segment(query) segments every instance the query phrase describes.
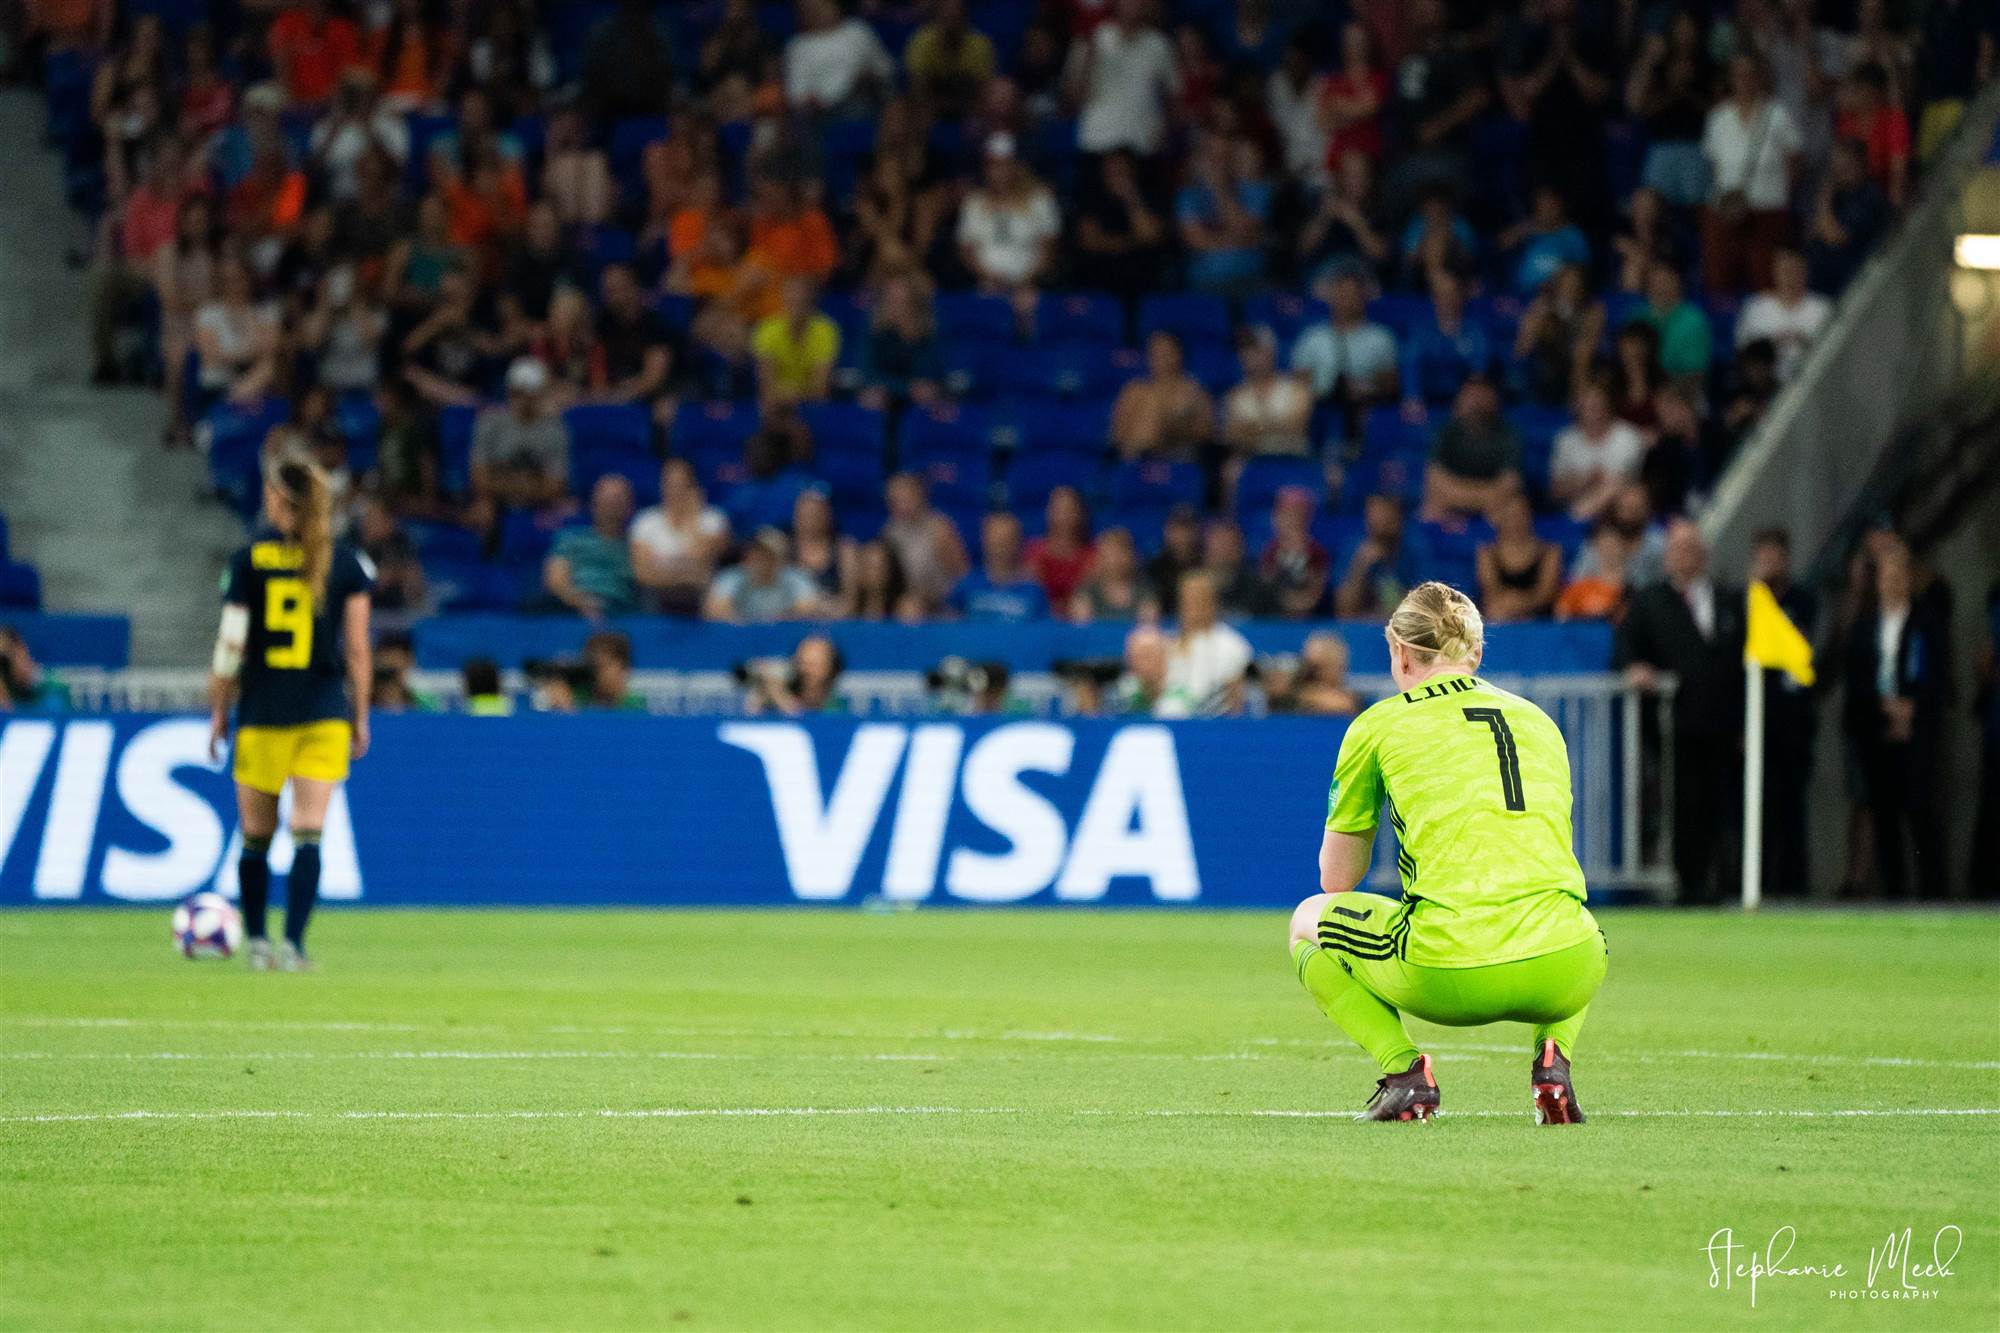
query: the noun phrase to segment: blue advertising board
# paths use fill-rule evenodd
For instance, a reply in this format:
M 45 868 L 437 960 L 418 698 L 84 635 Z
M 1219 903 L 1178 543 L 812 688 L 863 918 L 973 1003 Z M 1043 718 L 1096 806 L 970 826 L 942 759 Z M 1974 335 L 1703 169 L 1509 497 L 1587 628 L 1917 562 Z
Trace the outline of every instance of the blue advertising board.
M 1281 719 L 1173 723 L 1017 720 L 884 721 L 578 716 L 398 716 L 377 718 L 373 746 L 330 811 L 323 845 L 325 898 L 383 905 L 493 905 L 1068 904 L 1288 907 L 1314 889 L 1326 787 L 1345 726 L 1343 720 Z M 205 719 L 121 714 L 115 717 L 19 718 L 0 726 L 0 905 L 170 901 L 207 886 L 233 893 L 237 842 L 234 796 L 225 766 L 209 763 Z M 291 852 L 282 836 L 273 850 L 273 870 L 285 872 Z

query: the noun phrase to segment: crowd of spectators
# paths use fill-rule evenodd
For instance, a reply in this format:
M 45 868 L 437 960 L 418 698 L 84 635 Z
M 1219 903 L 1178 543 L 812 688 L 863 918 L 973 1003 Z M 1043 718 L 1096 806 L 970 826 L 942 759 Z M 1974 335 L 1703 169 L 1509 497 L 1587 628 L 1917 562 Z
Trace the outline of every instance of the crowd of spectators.
M 203 443 L 220 478 L 244 421 L 260 450 L 307 450 L 336 478 L 350 530 L 384 568 L 385 612 L 500 605 L 587 617 L 649 612 L 739 621 L 828 617 L 1130 620 L 1142 625 L 1211 605 L 1220 616 L 1381 616 L 1413 581 L 1441 574 L 1476 590 L 1490 619 L 1614 616 L 1655 571 L 1665 524 L 1693 510 L 1800 361 L 1969 95 L 1995 69 L 1995 15 L 1975 0 L 1932 0 L 1915 19 L 1883 0 L 1647 3 L 1213 0 L 840 0 L 560 3 L 527 0 L 79 0 L 27 4 L 22 44 L 84 110 L 62 127 L 75 197 L 93 213 L 97 378 L 157 378 L 170 404 L 168 443 Z

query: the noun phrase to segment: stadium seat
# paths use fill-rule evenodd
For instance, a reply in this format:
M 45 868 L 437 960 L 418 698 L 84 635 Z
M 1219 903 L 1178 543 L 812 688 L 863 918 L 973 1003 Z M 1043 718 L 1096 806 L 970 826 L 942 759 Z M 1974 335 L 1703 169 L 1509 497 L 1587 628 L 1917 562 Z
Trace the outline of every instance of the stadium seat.
M 1102 517 L 1097 526 L 1099 534 L 1111 528 L 1124 528 L 1131 536 L 1141 554 L 1157 551 L 1163 543 L 1165 522 L 1169 510 L 1155 506 L 1112 507 Z
M 1035 309 L 1034 324 L 1036 340 L 1049 343 L 1097 343 L 1114 346 L 1124 345 L 1126 337 L 1126 312 L 1119 298 L 1099 293 L 1073 292 L 1043 295 Z
M 812 435 L 816 456 L 824 457 L 830 454 L 858 454 L 874 458 L 879 468 L 886 438 L 885 415 L 874 409 L 847 402 L 802 403 L 798 409 L 799 416 Z
M 1021 455 L 1013 459 L 1007 471 L 1006 484 L 1009 507 L 1019 514 L 1039 516 L 1051 492 L 1061 486 L 1075 487 L 1088 502 L 1098 499 L 1104 466 L 1096 458 L 1065 451 L 1050 451 Z
M 1394 292 L 1381 295 L 1368 302 L 1367 314 L 1370 319 L 1387 327 L 1401 340 L 1417 327 L 1431 318 L 1432 310 L 1428 296 L 1406 292 Z
M 1173 332 L 1189 350 L 1203 344 L 1227 348 L 1232 344 L 1233 328 L 1228 304 L 1222 297 L 1190 292 L 1154 294 L 1143 299 L 1139 307 L 1138 333 L 1142 341 L 1156 331 Z
M 1240 363 L 1234 351 L 1228 346 L 1198 343 L 1191 343 L 1186 347 L 1185 358 L 1187 372 L 1212 394 L 1218 397 L 1241 380 L 1242 374 Z
M 974 386 L 986 396 L 1005 398 L 1028 395 L 1056 398 L 1095 398 L 1113 393 L 1127 381 L 1143 373 L 1143 358 L 1135 351 L 1099 343 L 1084 343 L 1007 347 L 992 346 L 975 349 Z
M 822 449 L 816 454 L 811 470 L 816 478 L 825 483 L 836 514 L 851 510 L 864 510 L 881 507 L 885 477 L 880 452 L 830 451 Z
M 415 547 L 420 560 L 428 567 L 434 562 L 475 561 L 481 557 L 481 542 L 478 534 L 457 524 L 414 519 L 403 520 L 402 527 Z
M 1060 450 L 1096 456 L 1104 454 L 1110 435 L 1111 402 L 1107 398 L 1088 401 L 1063 401 L 1024 397 L 1000 406 L 996 411 L 1011 427 L 1014 447 L 1018 453 Z
M 261 449 L 270 430 L 286 420 L 288 413 L 285 401 L 271 397 L 249 407 L 224 400 L 216 404 L 203 419 L 201 430 L 206 442 L 210 480 L 216 494 L 245 514 L 253 513 L 261 490 Z
M 998 424 L 992 415 L 979 408 L 948 404 L 933 408 L 920 408 L 909 411 L 902 419 L 899 441 L 902 466 L 913 469 L 939 457 L 958 460 L 973 456 L 984 460 L 989 452 Z
M 942 292 L 936 297 L 935 308 L 941 336 L 952 342 L 993 343 L 1008 344 L 1018 340 L 1018 324 L 1013 304 L 1009 298 L 972 292 Z
M 441 483 L 447 494 L 462 495 L 469 491 L 471 449 L 478 408 L 466 406 L 449 406 L 439 410 L 438 429 L 440 456 Z
M 573 448 L 613 449 L 650 456 L 653 447 L 651 415 L 642 405 L 622 403 L 593 403 L 574 406 L 564 412 L 563 417 Z
M 496 556 L 497 564 L 512 569 L 541 569 L 555 538 L 555 531 L 530 512 L 514 510 L 502 514 Z
M 1248 515 L 1269 513 L 1279 491 L 1288 486 L 1302 487 L 1313 495 L 1316 508 L 1325 501 L 1325 471 L 1317 461 L 1304 458 L 1254 457 L 1247 460 L 1238 478 L 1235 497 L 1235 509 L 1239 522 L 1247 521 Z
M 642 194 L 641 166 L 646 147 L 667 137 L 668 123 L 664 116 L 639 116 L 620 119 L 611 126 L 607 147 L 607 154 L 611 171 L 618 182 L 629 190 Z
M 19 610 L 35 611 L 41 609 L 42 599 L 41 581 L 38 571 L 34 565 L 10 561 L 0 561 L 0 607 Z
M 732 527 L 738 535 L 746 537 L 767 526 L 789 529 L 798 495 L 816 484 L 812 477 L 796 469 L 788 469 L 769 477 L 744 480 L 731 488 L 718 501 L 731 520 Z
M 1285 359 L 1292 345 L 1306 328 L 1327 320 L 1331 312 L 1323 301 L 1294 293 L 1279 293 L 1253 298 L 1245 304 L 1243 315 L 1247 325 L 1265 325 L 1273 330 L 1279 344 L 1281 364 Z
M 740 457 L 745 444 L 757 429 L 758 419 L 754 409 L 727 403 L 683 403 L 676 411 L 671 429 L 670 444 L 672 453 L 690 459 L 705 455 L 732 454 Z
M 650 450 L 635 451 L 615 442 L 599 440 L 588 443 L 572 442 L 570 475 L 572 492 L 579 497 L 587 497 L 600 479 L 608 475 L 622 475 L 632 486 L 635 502 L 642 506 L 657 503 L 660 491 L 660 464 Z
M 1181 503 L 1200 505 L 1204 486 L 1201 470 L 1197 465 L 1152 461 L 1121 462 L 1112 469 L 1108 497 L 1113 508 L 1168 508 Z

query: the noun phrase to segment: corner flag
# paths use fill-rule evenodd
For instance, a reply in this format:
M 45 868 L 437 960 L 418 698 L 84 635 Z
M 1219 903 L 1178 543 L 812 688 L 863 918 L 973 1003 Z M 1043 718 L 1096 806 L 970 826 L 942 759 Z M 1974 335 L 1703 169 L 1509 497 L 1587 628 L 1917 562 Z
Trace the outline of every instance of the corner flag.
M 1744 659 L 1746 664 L 1782 670 L 1801 686 L 1811 686 L 1815 679 L 1811 644 L 1785 614 L 1767 585 L 1759 580 L 1749 584 Z

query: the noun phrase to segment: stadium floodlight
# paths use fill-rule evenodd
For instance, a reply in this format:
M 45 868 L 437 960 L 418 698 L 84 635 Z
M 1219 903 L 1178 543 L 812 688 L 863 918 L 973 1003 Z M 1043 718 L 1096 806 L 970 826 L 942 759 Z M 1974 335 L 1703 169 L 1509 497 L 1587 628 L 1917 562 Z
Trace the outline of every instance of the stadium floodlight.
M 1965 233 L 1957 236 L 1954 248 L 1955 263 L 1962 268 L 1987 271 L 2000 271 L 2000 234 Z

